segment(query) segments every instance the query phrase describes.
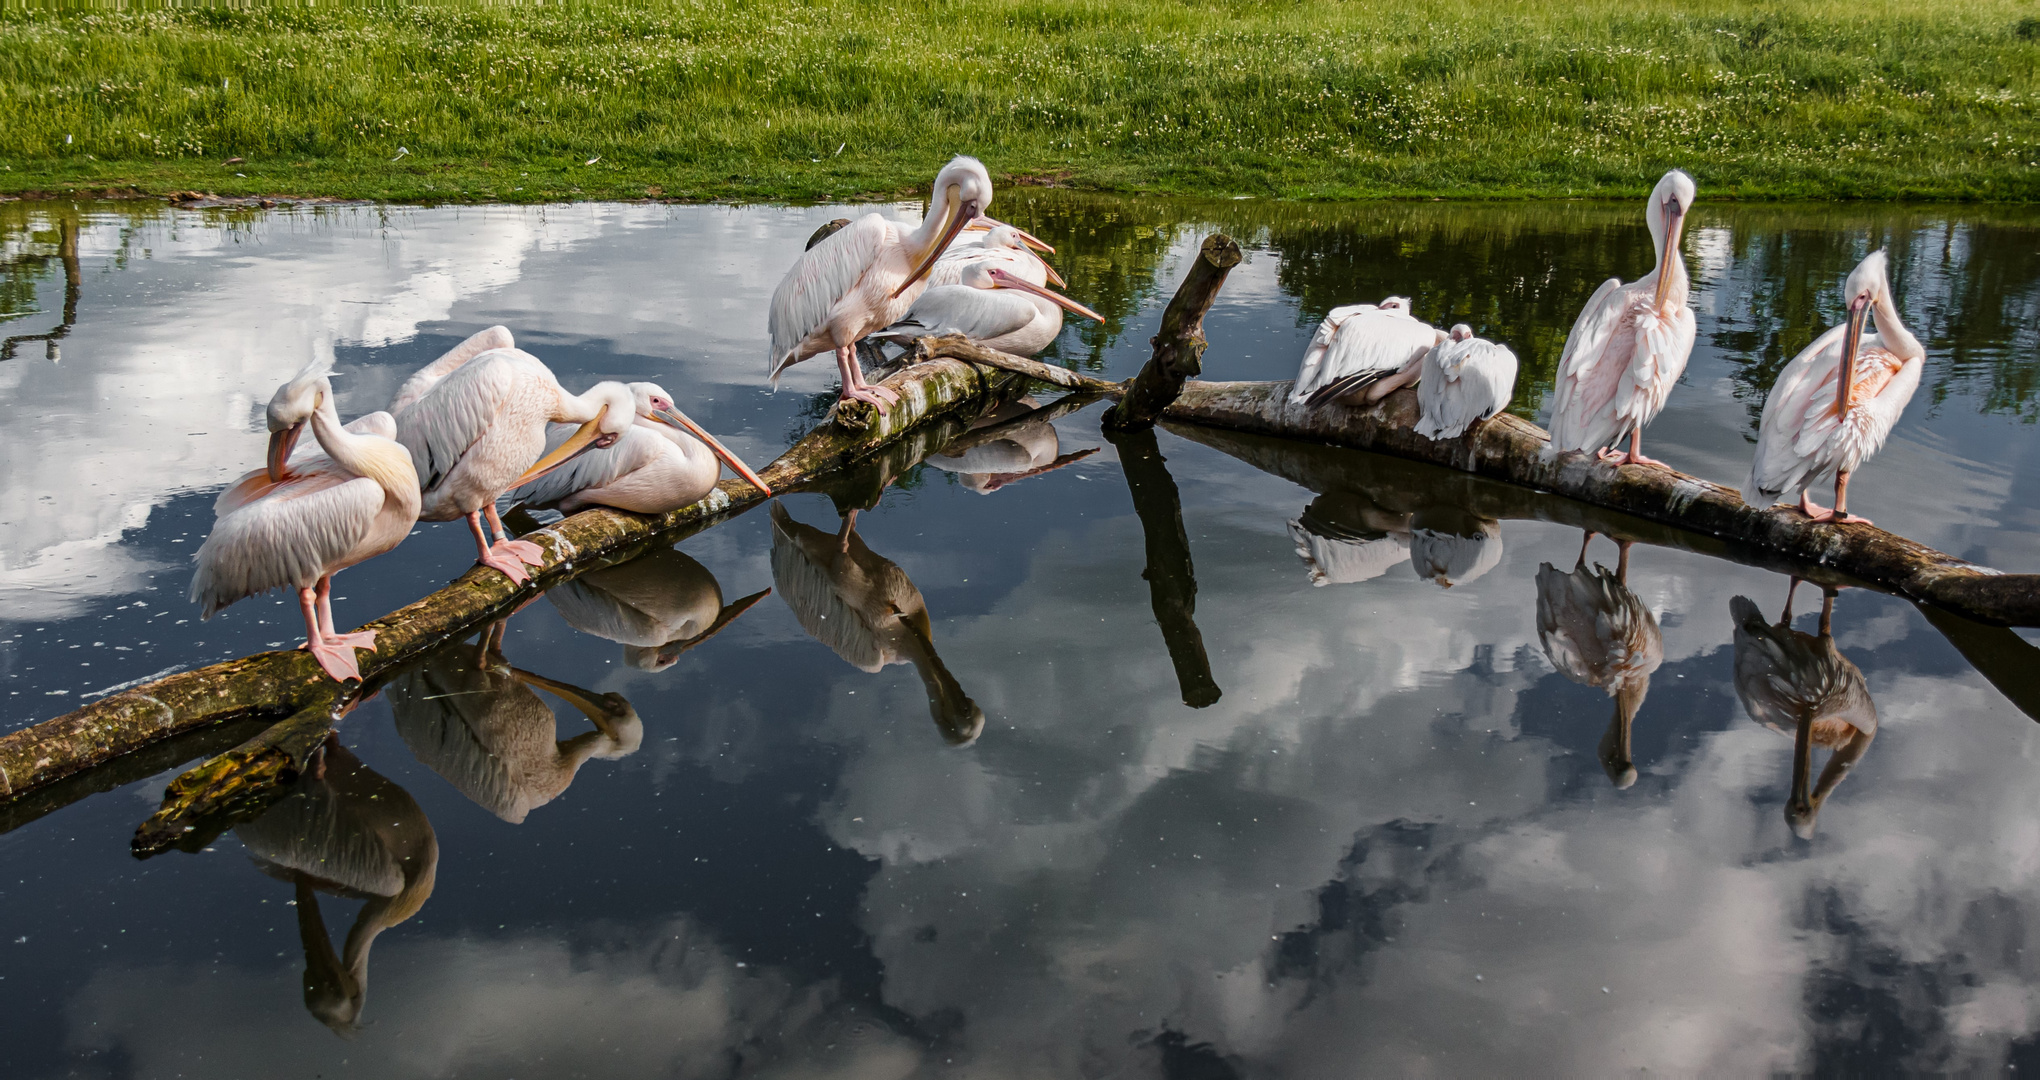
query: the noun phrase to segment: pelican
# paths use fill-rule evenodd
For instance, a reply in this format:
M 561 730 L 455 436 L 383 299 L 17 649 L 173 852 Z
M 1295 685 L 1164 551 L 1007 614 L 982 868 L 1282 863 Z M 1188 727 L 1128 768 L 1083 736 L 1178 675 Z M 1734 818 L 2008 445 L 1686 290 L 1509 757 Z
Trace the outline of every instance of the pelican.
M 958 284 L 932 286 L 922 293 L 904 318 L 873 335 L 905 344 L 924 335 L 962 334 L 989 347 L 1023 357 L 1033 356 L 1053 341 L 1062 328 L 1064 309 L 1102 323 L 1104 317 L 1085 306 L 1022 277 L 990 260 L 967 262 L 958 273 Z
M 583 452 L 610 447 L 633 428 L 637 406 L 631 390 L 619 382 L 600 382 L 582 395 L 569 395 L 542 361 L 514 347 L 486 349 L 433 376 L 428 387 L 396 415 L 397 440 L 411 452 L 422 493 L 421 521 L 447 521 L 465 517 L 478 548 L 478 560 L 520 584 L 529 579 L 523 564 L 540 565 L 544 552 L 534 543 L 510 539 L 494 504 L 501 495 L 546 475 Z M 550 421 L 579 425 L 570 436 L 547 450 L 547 425 Z M 498 538 L 492 546 L 484 529 L 484 516 Z
M 1658 414 L 1687 363 L 1695 339 L 1695 319 L 1687 304 L 1689 281 L 1679 246 L 1683 224 L 1695 198 L 1695 184 L 1687 174 L 1674 168 L 1657 183 L 1644 212 L 1657 254 L 1657 268 L 1629 285 L 1611 277 L 1590 297 L 1569 335 L 1560 360 L 1551 419 L 1549 452 L 1595 451 L 1600 460 L 1616 466 L 1627 463 L 1665 467 L 1641 453 L 1641 430 Z M 1614 451 L 1609 445 L 1628 435 L 1629 451 Z
M 507 327 L 496 325 L 475 333 L 415 373 L 399 387 L 387 410 L 393 416 L 407 409 L 445 378 L 482 353 L 496 349 L 515 348 L 514 336 Z
M 927 465 L 956 476 L 964 489 L 987 495 L 1009 484 L 1058 469 L 1097 452 L 1097 446 L 1061 455 L 1058 435 L 1052 422 L 1055 406 L 1041 408 L 1031 398 L 1022 398 L 993 410 L 936 453 L 923 459 Z
M 634 424 L 612 445 L 589 450 L 539 479 L 510 491 L 508 500 L 536 507 L 554 507 L 566 515 L 591 506 L 604 506 L 644 514 L 660 514 L 698 502 L 713 489 L 720 475 L 720 463 L 727 463 L 737 474 L 769 496 L 770 490 L 762 479 L 722 444 L 674 406 L 671 396 L 655 383 L 641 382 L 627 384 L 634 400 Z M 574 424 L 550 424 L 545 449 L 556 450 L 577 432 Z
M 1387 510 L 1362 493 L 1327 492 L 1316 497 L 1287 528 L 1313 587 L 1361 582 L 1374 579 L 1410 559 L 1412 515 Z
M 1877 733 L 1878 716 L 1861 671 L 1834 647 L 1831 624 L 1834 593 L 1824 589 L 1817 637 L 1791 629 L 1791 595 L 1799 581 L 1794 577 L 1780 622 L 1769 625 L 1754 601 L 1738 595 L 1729 602 L 1734 623 L 1734 682 L 1738 696 L 1752 719 L 1794 739 L 1793 782 L 1784 814 L 1791 829 L 1802 839 L 1811 839 L 1820 808 L 1853 766 L 1864 756 Z M 1833 750 L 1815 788 L 1809 793 L 1812 749 L 1816 744 Z
M 950 243 L 992 201 L 992 181 L 981 162 L 961 155 L 937 173 L 927 219 L 911 231 L 875 212 L 853 222 L 808 249 L 787 272 L 771 299 L 768 322 L 771 339 L 770 372 L 773 383 L 788 366 L 824 352 L 834 352 L 842 382 L 839 400 L 864 401 L 881 410 L 898 396 L 883 387 L 866 385 L 855 352 L 855 342 L 903 318 L 926 287 L 923 278 Z
M 1548 562 L 1541 565 L 1536 576 L 1536 624 L 1543 652 L 1556 669 L 1571 681 L 1604 690 L 1615 702 L 1614 714 L 1600 744 L 1600 759 L 1610 779 L 1619 790 L 1632 786 L 1637 777 L 1631 750 L 1631 727 L 1648 690 L 1650 677 L 1664 659 L 1661 633 L 1655 616 L 1625 584 L 1631 542 L 1621 540 L 1616 570 L 1586 564 L 1587 545 L 1595 534 L 1588 532 L 1573 570 L 1563 574 Z
M 894 663 L 912 663 L 923 682 L 933 720 L 947 742 L 958 746 L 972 743 L 982 731 L 986 718 L 942 663 L 932 644 L 931 622 L 921 593 L 897 565 L 873 553 L 855 531 L 853 515 L 836 534 L 796 522 L 776 500 L 770 510 L 772 529 L 771 563 L 776 591 L 793 612 L 804 630 L 853 666 L 873 674 Z
M 1500 523 L 1454 507 L 1430 507 L 1412 514 L 1410 532 L 1410 562 L 1418 577 L 1447 588 L 1479 578 L 1498 565 L 1503 553 Z
M 1020 229 L 980 216 L 965 229 L 936 262 L 927 275 L 928 289 L 960 283 L 963 268 L 974 263 L 985 262 L 1002 267 L 1035 285 L 1044 286 L 1052 282 L 1058 287 L 1067 288 L 1067 282 L 1038 253 L 1054 253 L 1054 248 Z
M 375 632 L 337 633 L 331 610 L 331 579 L 335 573 L 394 548 L 409 532 L 421 513 L 418 481 L 408 452 L 383 434 L 349 432 L 339 423 L 326 361 L 315 361 L 277 391 L 266 410 L 270 437 L 267 468 L 248 474 L 222 492 L 215 504 L 216 524 L 198 552 L 190 593 L 206 620 L 234 601 L 275 588 L 296 588 L 307 629 L 306 648 L 330 677 L 341 681 L 360 678 L 355 648 L 374 648 Z M 308 422 L 324 453 L 291 462 L 292 451 Z
M 1410 298 L 1390 296 L 1378 304 L 1360 304 L 1334 308 L 1321 323 L 1307 347 L 1290 398 L 1291 403 L 1315 405 L 1365 389 L 1361 403 L 1372 404 L 1398 388 L 1416 380 L 1424 357 L 1446 335 L 1411 315 Z
M 1851 472 L 1880 449 L 1921 380 L 1925 354 L 1921 343 L 1902 323 L 1891 295 L 1885 251 L 1871 252 L 1849 275 L 1844 286 L 1849 312 L 1846 322 L 1827 331 L 1793 359 L 1779 375 L 1766 402 L 1751 471 L 1742 488 L 1743 500 L 1760 509 L 1797 493 L 1799 508 L 1815 521 L 1870 523 L 1846 511 L 1847 488 Z M 1812 501 L 1808 488 L 1831 471 L 1835 476 L 1836 504 L 1831 510 Z M 1876 333 L 1864 334 L 1865 321 L 1874 319 Z
M 381 932 L 415 915 L 433 893 L 439 852 L 433 828 L 416 801 L 402 788 L 366 767 L 330 733 L 292 788 L 257 819 L 236 826 L 234 831 L 261 871 L 294 884 L 297 923 L 306 956 L 304 1003 L 313 1016 L 342 1036 L 355 1034 L 366 997 L 370 949 Z M 339 953 L 335 954 L 318 906 L 317 893 L 365 899 Z
M 1416 432 L 1434 440 L 1457 438 L 1473 425 L 1504 410 L 1511 399 L 1518 366 L 1517 356 L 1506 347 L 1474 336 L 1470 325 L 1456 324 L 1446 339 L 1427 352 L 1421 365 L 1417 391 L 1421 416 L 1415 427 Z
M 392 682 L 389 692 L 397 730 L 416 757 L 479 806 L 508 823 L 522 823 L 531 811 L 555 799 L 571 785 L 582 765 L 592 758 L 616 759 L 632 754 L 642 745 L 643 725 L 629 702 L 615 693 L 598 693 L 541 677 L 509 665 L 495 645 L 501 623 L 484 632 L 477 646 L 443 650 Z M 535 692 L 542 688 L 581 712 L 597 729 L 566 740 L 558 739 L 554 712 Z
M 579 631 L 622 644 L 625 665 L 641 671 L 661 671 L 675 664 L 683 653 L 708 640 L 770 592 L 769 588 L 725 606 L 717 579 L 697 561 L 672 548 L 662 548 L 621 564 L 591 571 L 547 591 L 545 595 L 566 622 Z

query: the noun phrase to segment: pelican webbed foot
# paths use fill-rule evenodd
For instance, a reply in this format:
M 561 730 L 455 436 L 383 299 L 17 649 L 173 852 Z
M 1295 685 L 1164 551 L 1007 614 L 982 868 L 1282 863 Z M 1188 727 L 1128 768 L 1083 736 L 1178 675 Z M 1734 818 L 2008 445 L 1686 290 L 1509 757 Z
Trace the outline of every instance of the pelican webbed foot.
M 361 677 L 353 646 L 325 639 L 307 641 L 301 648 L 309 651 L 325 672 L 336 681 L 343 682 L 350 680 L 360 681 Z
M 330 633 L 325 636 L 329 642 L 355 648 L 374 650 L 377 632 L 373 630 L 364 630 L 345 634 Z
M 524 584 L 529 580 L 530 576 L 522 562 L 516 557 L 492 548 L 485 551 L 478 557 L 477 563 L 500 571 L 515 584 Z
M 529 541 L 510 539 L 499 539 L 492 547 L 493 551 L 511 556 L 530 566 L 543 566 L 545 551 L 541 546 Z

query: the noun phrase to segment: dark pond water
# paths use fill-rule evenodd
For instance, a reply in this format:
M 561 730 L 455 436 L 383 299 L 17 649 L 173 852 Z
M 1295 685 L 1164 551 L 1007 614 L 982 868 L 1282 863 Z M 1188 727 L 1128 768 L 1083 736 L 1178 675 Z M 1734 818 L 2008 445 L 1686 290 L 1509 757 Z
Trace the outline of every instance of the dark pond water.
M 1788 577 L 1670 531 L 1599 519 L 1579 506 L 1374 457 L 1191 431 L 1107 443 L 1092 409 L 1016 422 L 1003 461 L 892 458 L 824 493 L 797 494 L 553 594 L 511 619 L 498 658 L 465 641 L 356 709 L 299 793 L 197 852 L 134 861 L 126 842 L 183 760 L 236 741 L 232 731 L 135 761 L 70 806 L 0 811 L 0 1051 L 7 1076 L 1145 1076 L 1979 1070 L 2040 1064 L 2040 799 L 2033 647 L 1860 589 L 1835 598 L 1830 639 L 1816 640 L 1820 590 L 1798 590 L 1795 649 L 1835 649 L 1858 669 L 1881 723 L 1803 840 L 1786 823 L 1794 742 L 1750 718 L 1735 679 L 1785 605 Z M 610 206 L 237 212 L 4 204 L 0 216 L 0 540 L 0 717 L 9 731 L 135 680 L 295 641 L 294 611 L 261 598 L 203 624 L 183 595 L 216 490 L 261 457 L 260 403 L 311 355 L 337 359 L 344 414 L 379 407 L 406 373 L 473 330 L 502 321 L 576 389 L 598 378 L 655 378 L 753 464 L 771 459 L 827 405 L 828 365 L 806 364 L 767 392 L 762 303 L 807 234 L 838 209 Z M 1885 452 L 1861 472 L 1850 506 L 1928 544 L 2004 569 L 2039 569 L 2040 216 L 1975 208 L 1702 206 L 1688 235 L 1700 344 L 1649 449 L 1691 473 L 1739 480 L 1770 376 L 1841 313 L 1840 279 L 1870 246 L 1890 246 L 1901 308 L 1930 351 L 1926 379 Z M 1057 343 L 1062 360 L 1118 378 L 1134 370 L 1181 262 L 1213 225 L 1250 246 L 1209 321 L 1211 377 L 1285 378 L 1327 307 L 1401 292 L 1433 321 L 1467 321 L 1523 354 L 1518 409 L 1536 417 L 1572 315 L 1603 277 L 1642 273 L 1651 254 L 1637 208 L 1583 204 L 1306 206 L 1102 200 L 1007 192 L 996 211 L 1057 243 L 1072 293 L 1110 317 Z M 1647 611 L 1663 647 L 1623 749 L 1609 692 L 1562 673 L 1545 644 L 1569 575 Z M 854 507 L 862 571 L 897 567 L 925 599 L 927 627 L 875 639 L 830 629 L 839 509 Z M 458 525 L 435 525 L 338 584 L 348 625 L 406 603 L 463 571 L 473 553 Z M 1583 527 L 1626 527 L 1639 537 L 1616 584 L 1617 546 L 1597 538 L 1575 574 Z

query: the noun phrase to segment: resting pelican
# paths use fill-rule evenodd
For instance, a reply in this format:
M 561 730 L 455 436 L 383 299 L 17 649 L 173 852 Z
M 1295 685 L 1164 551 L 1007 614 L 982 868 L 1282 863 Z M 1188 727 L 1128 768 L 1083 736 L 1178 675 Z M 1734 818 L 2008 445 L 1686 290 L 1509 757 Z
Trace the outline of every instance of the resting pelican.
M 770 374 L 774 384 L 787 366 L 833 350 L 842 381 L 839 399 L 863 401 L 881 409 L 898 396 L 882 387 L 865 385 L 854 343 L 904 317 L 925 287 L 924 277 L 947 246 L 992 201 L 992 181 L 981 162 L 962 155 L 945 166 L 935 178 L 929 215 L 911 232 L 875 212 L 827 236 L 797 259 L 776 289 L 769 306 Z
M 1568 338 L 1560 360 L 1551 419 L 1549 452 L 1596 451 L 1600 460 L 1612 464 L 1664 465 L 1641 454 L 1641 430 L 1658 414 L 1687 363 L 1695 339 L 1695 319 L 1687 304 L 1689 281 L 1679 246 L 1683 222 L 1693 203 L 1696 185 L 1687 174 L 1674 168 L 1658 182 L 1648 202 L 1645 215 L 1657 255 L 1657 268 L 1628 286 L 1611 277 L 1588 300 Z M 1631 442 L 1628 452 L 1608 448 L 1626 434 Z
M 1448 339 L 1430 349 L 1422 361 L 1417 391 L 1421 416 L 1415 427 L 1416 432 L 1434 440 L 1457 438 L 1474 424 L 1504 410 L 1511 399 L 1518 366 L 1517 356 L 1506 347 L 1474 336 L 1470 325 L 1455 324 Z
M 512 668 L 493 644 L 501 624 L 484 632 L 477 646 L 444 649 L 396 679 L 388 688 L 397 730 L 417 758 L 447 780 L 467 798 L 508 823 L 522 823 L 530 812 L 556 798 L 572 784 L 580 767 L 591 758 L 616 759 L 636 752 L 643 740 L 642 723 L 628 701 L 615 693 L 597 693 Z M 549 691 L 583 714 L 597 729 L 565 740 L 558 739 L 555 715 L 533 688 Z
M 1097 452 L 1097 446 L 1067 454 L 1060 454 L 1059 437 L 1052 423 L 1054 406 L 1042 409 L 1031 398 L 1022 398 L 993 410 L 936 453 L 923 459 L 927 465 L 956 476 L 965 489 L 987 495 L 1009 484 L 1058 469 Z
M 1055 339 L 1062 327 L 1064 309 L 1098 322 L 1104 317 L 1083 305 L 1025 279 L 1002 266 L 983 260 L 966 263 L 960 271 L 958 284 L 932 286 L 924 291 L 904 318 L 873 335 L 905 344 L 920 336 L 958 333 L 998 350 L 1025 357 L 1034 356 Z
M 1791 595 L 1799 581 L 1794 577 L 1780 622 L 1769 625 L 1754 602 L 1738 595 L 1730 601 L 1734 623 L 1734 680 L 1737 693 L 1751 719 L 1795 739 L 1792 787 L 1784 813 L 1791 829 L 1802 839 L 1811 839 L 1820 807 L 1869 748 L 1877 733 L 1878 716 L 1861 671 L 1837 651 L 1832 638 L 1833 591 L 1824 590 L 1817 637 L 1791 629 Z M 1809 794 L 1812 748 L 1816 744 L 1833 750 L 1815 788 Z
M 1536 576 L 1537 599 L 1536 623 L 1543 652 L 1558 671 L 1572 681 L 1604 690 L 1615 702 L 1615 712 L 1598 748 L 1604 769 L 1616 788 L 1629 788 L 1637 778 L 1631 750 L 1632 724 L 1649 688 L 1650 677 L 1663 660 L 1661 632 L 1653 613 L 1625 584 L 1631 542 L 1620 540 L 1617 566 L 1613 573 L 1598 565 L 1589 569 L 1584 558 L 1593 533 L 1588 531 L 1573 572 L 1563 574 L 1548 562 L 1541 565 Z
M 257 819 L 236 826 L 235 832 L 260 870 L 294 884 L 297 923 L 305 953 L 304 999 L 308 1012 L 340 1035 L 353 1035 L 366 999 L 370 950 L 379 933 L 415 915 L 433 893 L 439 851 L 432 826 L 414 799 L 398 785 L 370 770 L 330 733 L 292 788 Z M 319 909 L 318 892 L 365 899 L 339 953 L 335 953 Z
M 510 491 L 508 500 L 536 507 L 553 507 L 568 515 L 589 506 L 604 506 L 644 514 L 659 514 L 698 502 L 713 489 L 720 475 L 719 460 L 767 495 L 771 492 L 762 479 L 722 444 L 674 406 L 671 396 L 655 383 L 639 382 L 627 385 L 634 399 L 635 423 L 615 444 L 589 450 L 539 479 Z M 550 424 L 545 449 L 554 451 L 572 437 L 578 429 L 570 424 Z
M 960 283 L 964 267 L 981 262 L 999 266 L 1039 287 L 1051 283 L 1066 289 L 1067 283 L 1037 252 L 1054 253 L 1054 248 L 1020 229 L 980 216 L 950 246 L 930 269 L 927 278 L 928 289 Z
M 1498 565 L 1503 553 L 1500 523 L 1455 507 L 1432 507 L 1417 511 L 1411 518 L 1410 543 L 1410 562 L 1418 577 L 1447 588 L 1479 578 Z
M 1849 275 L 1844 286 L 1849 312 L 1846 323 L 1830 329 L 1795 357 L 1779 375 L 1765 405 L 1752 469 L 1741 490 L 1744 501 L 1759 509 L 1797 494 L 1800 509 L 1815 521 L 1870 523 L 1846 511 L 1849 475 L 1882 446 L 1921 379 L 1925 354 L 1921 343 L 1902 323 L 1891 295 L 1885 251 L 1872 252 Z M 1836 505 L 1830 510 L 1812 501 L 1808 488 L 1830 472 L 1835 474 Z M 1874 318 L 1876 333 L 1864 334 L 1864 323 Z
M 536 480 L 588 450 L 610 447 L 633 428 L 637 407 L 631 390 L 619 382 L 601 382 L 579 396 L 568 394 L 541 360 L 513 347 L 484 350 L 433 378 L 430 387 L 396 415 L 397 439 L 411 452 L 422 491 L 421 521 L 447 521 L 465 517 L 478 547 L 478 561 L 521 583 L 529 579 L 523 563 L 540 564 L 543 552 L 536 544 L 510 539 L 494 504 L 502 494 Z M 547 423 L 562 422 L 579 425 L 570 436 L 547 450 Z M 484 529 L 484 515 L 498 539 L 492 546 Z
M 683 653 L 710 639 L 770 592 L 769 588 L 725 606 L 717 579 L 697 561 L 672 548 L 661 548 L 619 565 L 593 570 L 547 591 L 545 595 L 569 625 L 582 632 L 622 644 L 625 664 L 640 671 L 661 671 L 675 664 Z
M 1287 528 L 1313 587 L 1361 582 L 1377 578 L 1393 567 L 1410 561 L 1412 515 L 1385 509 L 1364 494 L 1339 491 L 1319 494 Z
M 237 600 L 276 588 L 295 587 L 307 627 L 306 649 L 335 680 L 360 679 L 354 648 L 374 648 L 375 631 L 340 634 L 333 623 L 330 594 L 332 574 L 394 548 L 409 532 L 421 513 L 418 481 L 408 452 L 384 435 L 350 432 L 339 423 L 326 362 L 315 361 L 277 391 L 266 410 L 270 437 L 267 468 L 250 473 L 221 493 L 215 504 L 216 524 L 198 552 L 190 594 L 206 619 Z M 324 453 L 291 462 L 291 452 L 308 422 Z
M 1315 405 L 1365 389 L 1361 402 L 1369 405 L 1417 379 L 1424 356 L 1446 335 L 1412 316 L 1409 298 L 1390 296 L 1378 304 L 1360 304 L 1334 308 L 1321 323 L 1307 347 L 1290 398 L 1291 403 Z
M 945 740 L 954 745 L 968 745 L 980 735 L 986 718 L 942 663 L 932 644 L 931 622 L 921 593 L 897 565 L 873 553 L 855 531 L 854 516 L 848 517 L 840 533 L 831 533 L 796 522 L 777 500 L 771 504 L 772 544 L 771 559 L 775 588 L 806 632 L 860 670 L 875 673 L 892 664 L 911 663 L 923 681 L 932 717 Z

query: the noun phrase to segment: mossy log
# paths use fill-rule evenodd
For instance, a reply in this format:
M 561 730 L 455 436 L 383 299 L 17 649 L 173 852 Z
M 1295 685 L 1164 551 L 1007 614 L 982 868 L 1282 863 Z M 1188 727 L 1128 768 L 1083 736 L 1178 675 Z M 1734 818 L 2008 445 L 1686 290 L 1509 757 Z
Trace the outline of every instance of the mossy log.
M 1166 406 L 1177 399 L 1186 381 L 1201 374 L 1201 359 L 1207 345 L 1202 323 L 1231 269 L 1244 257 L 1237 242 L 1222 234 L 1208 235 L 1162 316 L 1161 325 L 1152 340 L 1152 357 L 1126 386 L 1120 401 L 1104 415 L 1104 426 L 1125 429 L 1152 427 Z

